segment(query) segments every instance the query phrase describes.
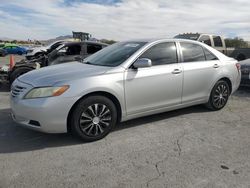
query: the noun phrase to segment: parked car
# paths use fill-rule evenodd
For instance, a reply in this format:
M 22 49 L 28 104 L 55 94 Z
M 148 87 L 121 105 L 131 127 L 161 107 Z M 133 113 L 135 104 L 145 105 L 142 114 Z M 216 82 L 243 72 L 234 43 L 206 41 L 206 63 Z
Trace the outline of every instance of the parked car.
M 4 46 L 3 49 L 6 50 L 7 54 L 15 54 L 22 55 L 27 53 L 27 49 L 19 46 Z
M 51 133 L 61 133 L 69 131 L 87 141 L 92 141 L 100 139 L 106 136 L 118 122 L 140 117 L 199 104 L 205 104 L 210 110 L 221 110 L 226 104 L 229 97 L 239 86 L 241 77 L 240 66 L 237 60 L 228 57 L 214 49 L 202 43 L 189 40 L 167 39 L 159 40 L 137 40 L 117 43 L 106 48 L 85 59 L 82 63 L 77 62 L 48 67 L 30 72 L 16 79 L 12 86 L 11 93 L 11 105 L 13 120 L 25 126 L 39 131 Z
M 17 44 L 13 43 L 1 43 L 0 46 L 0 48 L 7 47 L 14 47 L 19 46 Z
M 26 55 L 26 59 L 30 60 L 31 59 L 37 58 L 37 57 L 46 53 L 47 54 L 48 54 L 54 50 L 59 46 L 65 43 L 70 42 L 68 41 L 56 41 L 46 46 L 44 46 L 32 48 L 28 50 Z
M 241 84 L 239 85 L 243 86 L 247 86 L 250 87 L 250 59 L 248 59 L 240 62 L 241 66 L 241 75 L 242 73 Z
M 17 78 L 21 75 L 33 70 L 48 66 L 64 63 L 65 63 L 77 60 L 80 61 L 90 55 L 93 54 L 98 51 L 107 46 L 107 44 L 96 42 L 92 42 L 87 41 L 83 42 L 69 42 L 63 43 L 51 52 L 51 48 L 47 50 L 48 51 L 40 54 L 40 55 L 33 59 L 27 60 L 27 59 L 16 63 L 12 70 L 9 71 L 9 82 L 11 83 Z
M 0 57 L 3 57 L 7 55 L 7 51 L 5 49 L 1 49 L 0 47 Z
M 232 57 L 240 61 L 250 58 L 250 48 L 229 48 L 227 47 L 224 39 L 222 36 L 207 34 L 192 33 L 188 33 L 186 34 L 180 34 L 176 36 L 175 37 L 175 38 L 186 39 L 196 40 L 204 43 L 216 49 L 221 52 L 230 57 Z

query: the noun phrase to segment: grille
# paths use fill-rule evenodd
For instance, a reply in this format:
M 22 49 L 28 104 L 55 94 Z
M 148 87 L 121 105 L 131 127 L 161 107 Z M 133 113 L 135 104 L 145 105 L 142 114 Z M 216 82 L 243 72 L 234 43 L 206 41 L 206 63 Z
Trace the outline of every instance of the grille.
M 20 95 L 26 88 L 21 86 L 16 85 L 11 88 L 11 93 L 12 97 L 16 97 Z
M 250 72 L 250 68 L 246 67 L 242 67 L 244 68 L 241 68 L 241 71 L 243 75 L 248 75 Z

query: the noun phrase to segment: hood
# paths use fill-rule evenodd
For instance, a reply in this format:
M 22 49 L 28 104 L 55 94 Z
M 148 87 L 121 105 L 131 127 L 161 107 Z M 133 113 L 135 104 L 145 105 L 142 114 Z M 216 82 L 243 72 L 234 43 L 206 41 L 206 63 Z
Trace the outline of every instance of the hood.
M 47 50 L 47 47 L 45 46 L 41 46 L 43 47 L 39 47 L 31 48 L 29 51 L 31 52 L 27 53 L 32 55 L 38 52 L 45 51 Z
M 242 65 L 245 66 L 250 66 L 250 59 L 245 59 L 247 60 L 240 61 L 238 62 Z
M 69 62 L 71 63 L 66 63 L 59 65 L 54 65 L 29 72 L 19 77 L 18 80 L 25 83 L 29 84 L 35 87 L 47 86 L 51 86 L 57 84 L 55 83 L 70 81 L 84 78 L 85 77 L 91 76 L 98 75 L 102 74 L 111 69 L 110 67 L 100 66 L 91 65 L 85 64 L 78 62 Z

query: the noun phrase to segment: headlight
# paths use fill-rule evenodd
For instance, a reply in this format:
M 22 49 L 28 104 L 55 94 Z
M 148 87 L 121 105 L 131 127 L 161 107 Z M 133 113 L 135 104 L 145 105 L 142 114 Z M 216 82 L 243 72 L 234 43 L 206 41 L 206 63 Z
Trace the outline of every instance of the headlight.
M 57 87 L 47 87 L 35 88 L 31 90 L 25 95 L 24 99 L 29 99 L 38 98 L 47 97 L 58 96 L 64 93 L 69 87 L 68 85 L 63 85 L 65 86 Z

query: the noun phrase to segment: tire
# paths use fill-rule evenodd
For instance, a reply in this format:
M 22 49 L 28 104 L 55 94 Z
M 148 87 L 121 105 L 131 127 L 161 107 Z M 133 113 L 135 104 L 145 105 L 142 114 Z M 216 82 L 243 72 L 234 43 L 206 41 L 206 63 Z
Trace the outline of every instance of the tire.
M 24 74 L 32 70 L 33 70 L 33 69 L 25 67 L 19 67 L 21 68 L 16 68 L 10 75 L 10 81 L 9 79 L 10 85 L 14 82 L 15 79 Z
M 221 80 L 216 83 L 211 92 L 209 100 L 207 104 L 206 103 L 206 107 L 210 109 L 211 110 L 215 111 L 220 110 L 227 104 L 228 99 L 230 95 L 230 90 L 229 86 L 227 82 L 223 80 Z
M 115 125 L 117 120 L 117 111 L 115 106 L 113 102 L 109 99 L 103 96 L 94 95 L 83 99 L 76 105 L 71 114 L 70 121 L 69 121 L 73 135 L 74 135 L 80 138 L 84 141 L 89 142 L 98 140 L 103 138 L 108 135 Z

